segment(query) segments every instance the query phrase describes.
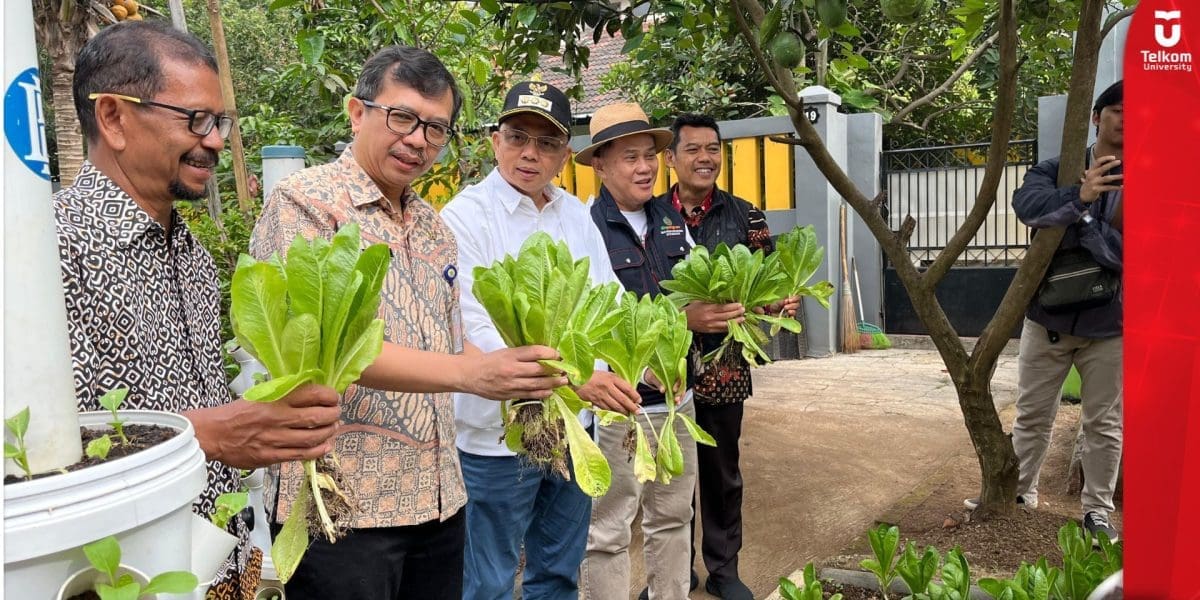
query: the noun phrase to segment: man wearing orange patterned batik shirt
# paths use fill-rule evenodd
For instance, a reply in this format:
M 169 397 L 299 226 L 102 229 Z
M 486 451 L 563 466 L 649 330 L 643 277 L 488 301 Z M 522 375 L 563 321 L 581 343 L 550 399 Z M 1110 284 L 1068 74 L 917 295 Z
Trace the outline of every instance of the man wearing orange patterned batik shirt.
M 414 47 L 394 46 L 382 49 L 367 61 L 347 106 L 355 141 L 332 163 L 303 170 L 281 181 L 267 199 L 250 248 L 259 259 L 285 253 L 295 236 L 331 238 L 344 223 L 358 223 L 365 242 L 387 244 L 393 257 L 382 288 L 379 317 L 385 321 L 385 342 L 381 355 L 344 394 L 336 450 L 345 486 L 357 503 L 346 535 L 335 544 L 319 539 L 313 541 L 285 591 L 291 600 L 399 600 L 408 598 L 461 600 L 466 494 L 455 444 L 456 434 L 450 392 L 465 391 L 488 399 L 544 398 L 566 378 L 546 374 L 536 360 L 557 358 L 557 353 L 547 347 L 524 347 L 484 353 L 463 339 L 459 307 L 458 254 L 454 235 L 430 205 L 412 190 L 412 182 L 430 169 L 441 149 L 451 142 L 462 97 L 450 73 L 432 53 Z M 287 463 L 277 472 L 277 493 L 267 493 L 275 523 L 282 523 L 302 477 L 299 463 Z

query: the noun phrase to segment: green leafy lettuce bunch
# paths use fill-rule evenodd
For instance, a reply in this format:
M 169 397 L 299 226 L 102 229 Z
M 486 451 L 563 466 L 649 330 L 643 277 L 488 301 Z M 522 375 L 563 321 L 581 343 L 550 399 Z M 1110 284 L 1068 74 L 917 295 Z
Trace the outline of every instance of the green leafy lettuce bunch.
M 254 402 L 274 402 L 307 382 L 322 384 L 342 394 L 382 352 L 384 322 L 377 318 L 381 288 L 390 264 L 390 252 L 386 245 L 375 244 L 362 251 L 358 225 L 352 223 L 340 228 L 331 241 L 320 238 L 310 241 L 298 236 L 289 247 L 285 263 L 276 255 L 263 262 L 242 254 L 232 279 L 231 320 L 238 342 L 264 365 L 271 377 L 246 390 L 243 399 Z M 321 459 L 303 461 L 303 479 L 288 516 L 272 547 L 272 558 L 282 581 L 288 581 L 306 550 L 311 535 L 322 535 L 331 542 L 339 538 L 353 510 L 351 501 L 340 487 L 336 457 L 331 454 Z
M 593 374 L 597 343 L 608 336 L 620 317 L 617 308 L 619 285 L 614 282 L 593 287 L 588 276 L 590 263 L 587 257 L 575 260 L 564 242 L 556 242 L 542 231 L 527 238 L 516 257 L 510 255 L 488 267 L 479 266 L 474 269 L 473 294 L 489 315 L 505 344 L 511 347 L 542 345 L 555 348 L 561 360 L 541 361 L 547 368 L 563 372 L 574 387 L 585 384 Z M 508 448 L 536 465 L 550 469 L 570 480 L 567 456 L 574 466 L 574 480 L 583 491 L 593 497 L 603 495 L 611 483 L 611 470 L 603 455 L 576 417 L 579 411 L 592 408 L 570 386 L 562 386 L 554 390 L 551 396 L 543 400 L 517 399 L 502 403 L 504 439 Z
M 625 291 L 619 308 L 620 320 L 609 336 L 597 345 L 598 353 L 618 376 L 636 387 L 644 370 L 647 366 L 671 396 L 686 386 L 687 356 L 692 340 L 692 332 L 688 330 L 686 316 L 665 296 L 643 295 L 640 299 L 633 291 Z M 635 416 L 594 408 L 602 426 L 625 421 L 628 425 L 625 447 L 632 455 L 635 475 L 640 482 L 658 481 L 665 484 L 684 472 L 682 448 L 675 432 L 676 420 L 682 421 L 694 440 L 715 447 L 715 440 L 700 428 L 691 417 L 675 410 L 676 404 L 668 398 L 668 416 L 660 429 L 656 430 L 646 414 L 641 413 L 655 441 L 655 449 L 651 451 L 646 430 Z
M 705 361 L 718 360 L 737 343 L 743 358 L 752 366 L 771 361 L 763 348 L 769 341 L 769 337 L 759 324 L 770 324 L 772 336 L 782 328 L 797 334 L 801 329 L 800 322 L 782 315 L 759 314 L 749 309 L 767 306 L 794 295 L 813 297 L 826 308 L 834 287 L 827 280 L 808 286 L 808 281 L 820 266 L 825 251 L 817 243 L 814 228 L 810 225 L 781 235 L 775 250 L 768 258 L 761 249 L 753 252 L 741 243 L 731 247 L 721 242 L 711 253 L 703 246 L 694 247 L 688 257 L 673 267 L 672 279 L 661 282 L 662 287 L 671 292 L 668 297 L 680 308 L 694 301 L 718 304 L 737 302 L 747 308 L 743 322 L 728 320 L 728 333 L 720 346 L 704 357 Z

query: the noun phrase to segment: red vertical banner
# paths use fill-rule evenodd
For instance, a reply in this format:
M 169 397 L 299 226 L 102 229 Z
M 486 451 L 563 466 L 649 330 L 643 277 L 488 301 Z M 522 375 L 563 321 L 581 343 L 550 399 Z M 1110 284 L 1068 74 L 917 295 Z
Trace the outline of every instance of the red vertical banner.
M 1142 0 L 1132 18 L 1125 47 L 1125 201 L 1125 397 L 1125 596 L 1138 599 L 1200 599 L 1200 553 L 1195 545 L 1200 528 L 1200 388 L 1200 75 L 1196 56 L 1200 51 L 1200 3 L 1195 0 Z

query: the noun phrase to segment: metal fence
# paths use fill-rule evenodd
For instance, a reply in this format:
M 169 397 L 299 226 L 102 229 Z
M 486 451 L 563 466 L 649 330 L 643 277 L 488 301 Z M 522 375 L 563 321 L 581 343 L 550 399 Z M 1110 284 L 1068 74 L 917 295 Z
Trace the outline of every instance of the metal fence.
M 934 261 L 965 219 L 974 204 L 984 173 L 988 143 L 972 144 L 883 151 L 881 172 L 882 186 L 887 192 L 888 217 L 892 230 L 899 230 L 906 215 L 912 215 L 917 224 L 909 243 L 910 258 L 915 266 L 925 266 Z M 956 262 L 955 266 L 1014 266 L 1022 260 L 1029 243 L 1029 229 L 1016 218 L 1011 206 L 1012 194 L 1020 185 L 1024 174 L 1035 162 L 1037 140 L 1018 140 L 1009 143 L 1008 159 L 997 190 L 997 200 L 980 228 Z

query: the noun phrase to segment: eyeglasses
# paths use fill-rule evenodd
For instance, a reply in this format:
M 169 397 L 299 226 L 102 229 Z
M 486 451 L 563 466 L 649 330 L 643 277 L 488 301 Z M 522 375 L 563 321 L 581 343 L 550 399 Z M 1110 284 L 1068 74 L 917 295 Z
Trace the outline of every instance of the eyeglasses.
M 427 121 L 406 109 L 384 105 L 362 98 L 358 98 L 366 107 L 384 110 L 386 114 L 386 126 L 392 132 L 401 135 L 408 135 L 414 132 L 418 126 L 423 127 L 423 131 L 426 142 L 436 147 L 443 147 L 448 143 L 455 132 L 449 125 L 434 121 Z
M 161 108 L 177 112 L 189 116 L 188 127 L 193 134 L 203 137 L 208 135 L 215 127 L 222 139 L 227 139 L 232 129 L 233 123 L 233 117 L 222 115 L 203 110 L 189 109 L 121 94 L 111 93 L 93 93 L 88 95 L 88 99 L 93 101 L 103 95 L 108 95 L 126 101 L 142 105 Z
M 517 148 L 524 148 L 530 140 L 533 140 L 538 151 L 543 154 L 556 154 L 562 151 L 567 145 L 567 141 L 557 137 L 545 136 L 534 136 L 519 129 L 509 127 L 500 130 L 505 142 Z

